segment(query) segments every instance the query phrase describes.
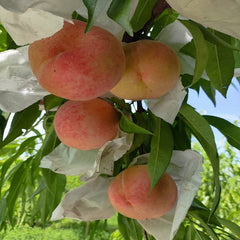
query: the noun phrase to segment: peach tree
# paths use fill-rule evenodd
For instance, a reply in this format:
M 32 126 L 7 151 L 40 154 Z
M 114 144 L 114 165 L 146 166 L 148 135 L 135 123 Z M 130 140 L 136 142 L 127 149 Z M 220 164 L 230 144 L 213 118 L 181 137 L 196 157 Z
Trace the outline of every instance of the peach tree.
M 89 0 L 53 1 L 45 6 L 41 0 L 36 0 L 34 4 L 18 1 L 18 3 L 1 3 L 0 14 L 0 95 L 0 158 L 1 162 L 0 187 L 0 225 L 2 229 L 24 223 L 32 225 L 37 223 L 45 226 L 47 222 L 67 217 L 87 221 L 96 221 L 111 218 L 114 214 L 118 214 L 118 227 L 124 239 L 240 239 L 240 228 L 235 222 L 218 215 L 218 208 L 221 201 L 221 171 L 219 154 L 212 127 L 216 128 L 226 137 L 229 144 L 239 150 L 240 146 L 240 130 L 238 126 L 222 118 L 198 113 L 188 102 L 189 90 L 204 91 L 212 103 L 216 104 L 215 94 L 219 91 L 225 98 L 234 77 L 239 81 L 240 35 L 238 28 L 240 21 L 238 17 L 239 3 L 231 3 L 231 14 L 222 0 L 212 2 L 200 1 L 185 3 L 174 0 L 138 0 L 119 0 L 105 1 Z M 60 85 L 59 79 L 85 78 L 89 74 L 99 83 L 98 87 L 90 85 L 90 90 L 100 91 L 96 98 L 104 99 L 117 115 L 118 133 L 99 146 L 89 150 L 64 145 L 56 133 L 54 122 L 56 111 L 70 99 L 50 89 L 57 89 L 61 92 L 66 86 L 67 82 Z M 108 186 L 111 180 L 131 166 L 146 164 L 150 181 L 150 194 L 163 175 L 168 172 L 176 183 L 178 190 L 178 198 L 174 208 L 165 215 L 159 218 L 139 220 L 127 217 L 119 213 L 111 206 L 107 193 Z M 138 74 L 148 77 L 155 69 L 166 68 L 167 56 L 163 56 L 162 62 L 154 69 L 156 47 L 150 57 L 141 49 L 136 57 L 126 46 L 147 41 L 165 44 L 173 49 L 179 60 L 179 71 L 175 85 L 162 95 L 133 99 L 123 96 L 118 97 L 118 89 L 111 86 L 104 91 L 100 89 L 107 78 L 116 78 L 123 73 L 121 45 L 125 50 L 125 56 L 130 52 L 126 65 L 125 70 L 130 72 L 126 81 L 133 81 Z M 37 48 L 38 54 L 28 55 L 29 44 L 52 36 L 63 28 L 64 20 L 70 25 L 72 20 L 84 23 L 83 34 L 68 29 L 63 35 L 67 40 L 59 49 L 55 49 L 56 39 L 52 42 L 45 42 Z M 212 169 L 213 174 L 209 175 L 212 192 L 206 205 L 197 194 L 201 179 L 202 154 L 208 162 L 208 168 Z M 83 45 L 77 39 L 80 34 L 87 36 L 96 26 L 106 30 L 106 34 L 89 45 L 92 39 L 85 41 Z M 91 131 L 95 134 L 99 130 L 101 137 L 107 130 L 104 118 L 97 130 L 93 130 L 91 123 L 102 114 L 96 114 L 91 120 L 87 119 L 81 136 Z M 84 184 L 66 194 L 66 175 L 79 176 Z M 53 51 L 61 59 L 65 48 L 70 49 L 71 53 L 64 57 L 64 62 L 50 64 Z M 134 81 L 132 85 L 123 85 L 121 91 L 133 93 L 142 84 Z M 109 43 L 99 47 L 99 42 L 109 33 L 115 36 L 112 48 Z M 57 69 L 59 74 L 50 88 L 44 89 L 39 85 L 38 78 L 49 84 Z M 191 148 L 195 140 L 201 145 L 203 152 L 197 153 Z M 144 67 L 132 74 L 129 69 L 138 65 Z M 80 63 L 85 56 L 89 56 L 83 64 L 92 67 L 84 69 Z M 89 116 L 89 107 L 81 110 Z M 97 71 L 100 64 L 106 71 Z M 171 74 L 178 72 L 169 67 Z M 78 53 L 78 43 L 83 47 Z M 52 46 L 51 54 L 46 50 Z M 32 69 L 29 64 L 29 60 L 33 62 Z M 127 62 L 133 65 L 128 69 Z M 152 62 L 150 67 L 143 65 Z M 62 117 L 63 121 L 71 114 Z M 76 89 L 73 82 L 72 91 Z M 96 54 L 99 58 L 94 62 Z M 152 91 L 156 91 L 154 83 Z M 114 85 L 119 80 L 114 79 Z

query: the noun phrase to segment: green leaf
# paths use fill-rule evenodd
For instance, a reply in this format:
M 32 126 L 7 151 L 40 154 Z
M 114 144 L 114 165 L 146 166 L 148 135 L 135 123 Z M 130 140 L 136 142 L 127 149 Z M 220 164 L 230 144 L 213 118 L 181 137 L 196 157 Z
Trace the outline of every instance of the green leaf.
M 196 48 L 194 42 L 194 40 L 192 40 L 189 42 L 180 49 L 180 52 L 185 54 L 186 55 L 193 57 L 191 58 L 196 58 Z
M 126 220 L 124 216 L 118 213 L 118 227 L 121 234 L 124 238 L 124 240 L 131 240 L 130 237 L 130 233 L 128 231 L 127 226 L 125 222 L 126 222 Z
M 201 77 L 206 67 L 208 56 L 208 48 L 205 40 L 203 35 L 198 26 L 198 25 L 193 22 L 186 20 L 180 20 L 181 23 L 190 31 L 191 35 L 192 35 L 196 50 L 195 57 L 196 55 L 196 60 L 194 72 L 194 75 L 192 83 L 193 84 L 198 81 Z
M 154 39 L 156 38 L 163 28 L 164 28 L 168 25 L 174 22 L 177 18 L 179 14 L 171 8 L 167 8 L 155 19 L 154 20 L 153 28 L 152 29 L 150 35 L 151 38 Z
M 20 136 L 23 132 L 22 130 L 25 129 L 27 130 L 31 128 L 33 124 L 40 115 L 41 111 L 40 113 L 38 106 L 38 103 L 36 103 L 19 112 L 15 113 L 14 117 L 13 118 L 9 132 L 5 139 L 1 142 L 0 143 L 0 148 L 1 148 L 15 139 Z
M 97 19 L 101 13 L 104 9 L 109 0 L 100 0 L 102 1 L 94 0 L 83 0 L 83 2 L 86 7 L 88 11 L 88 18 L 87 25 L 85 31 L 86 32 L 88 32 L 95 23 Z
M 202 219 L 202 217 L 200 216 L 198 211 L 189 211 L 188 214 L 189 215 L 194 218 L 198 220 L 202 228 L 204 228 L 204 229 L 207 233 L 208 235 L 212 237 L 213 240 L 219 240 L 219 239 L 213 228 L 209 225 L 207 224 L 206 220 Z
M 57 136 L 54 127 L 54 125 L 53 122 L 47 133 L 44 139 L 44 141 L 42 145 L 41 149 L 39 153 L 40 153 L 39 159 L 41 159 L 46 155 L 53 151 L 60 143 L 60 141 Z
M 1 115 L 0 116 L 0 144 L 3 139 L 3 137 L 5 129 L 7 122 L 7 121 L 3 115 Z M 1 114 L 1 110 L 0 113 Z
M 156 1 L 157 0 L 139 0 L 137 7 L 133 16 L 131 20 L 131 24 L 133 28 L 134 32 L 136 32 L 143 28 L 145 24 L 146 24 L 148 20 L 150 20 L 152 14 L 152 10 L 155 5 Z
M 197 230 L 196 231 L 196 238 L 199 240 L 211 240 L 206 234 L 201 231 Z
M 152 137 L 151 144 L 151 150 L 148 162 L 148 170 L 151 181 L 151 190 L 152 190 L 159 180 L 164 172 L 165 172 L 170 162 L 174 145 L 173 138 L 172 130 L 169 124 L 167 123 L 163 120 L 152 114 L 151 115 L 154 128 L 154 136 Z
M 7 214 L 7 201 L 6 197 L 2 197 L 0 200 L 0 210 L 1 208 L 0 215 L 0 224 L 1 224 L 5 221 Z
M 235 68 L 240 68 L 240 51 L 234 51 L 233 54 L 234 54 L 235 64 Z M 231 41 L 232 46 L 235 48 L 240 49 L 240 40 L 235 38 L 232 38 Z
M 153 135 L 153 133 L 146 129 L 138 125 L 132 121 L 124 114 L 119 110 L 117 110 L 121 113 L 121 117 L 119 125 L 120 129 L 125 132 L 130 133 L 146 134 Z
M 195 204 L 191 206 L 189 211 L 191 216 L 192 213 L 198 214 L 197 215 L 200 217 L 208 224 L 211 224 L 212 226 L 219 227 L 221 228 L 222 226 L 220 222 L 218 220 L 215 214 L 211 216 L 213 217 L 208 221 L 210 212 L 210 210 L 203 205 L 197 205 Z M 193 200 L 196 201 L 196 200 L 197 199 Z
M 44 190 L 40 191 L 40 194 L 37 202 L 32 212 L 32 217 L 36 216 L 39 212 L 41 215 L 41 222 L 45 227 L 46 222 L 50 217 L 53 211 L 57 206 L 60 203 L 63 192 L 64 194 L 66 182 L 66 177 L 65 175 L 57 174 L 53 172 L 48 169 L 41 169 L 43 176 L 41 180 L 41 185 L 45 185 L 46 187 Z
M 42 192 L 42 191 L 46 189 L 47 185 L 46 185 L 45 181 L 40 181 L 40 182 L 37 189 L 36 188 L 36 192 L 35 190 L 34 193 L 29 197 L 28 201 L 32 199 Z
M 210 219 L 212 215 L 213 215 L 217 208 L 219 204 L 220 199 L 221 189 L 219 177 L 219 159 L 215 141 L 214 139 L 214 135 L 210 126 L 205 118 L 198 113 L 190 106 L 186 104 L 183 104 L 180 110 L 180 114 L 187 125 L 203 147 L 207 154 L 211 163 L 213 169 L 214 175 L 215 192 L 214 201 L 212 205 L 211 213 L 210 214 Z
M 133 36 L 133 30 L 130 21 L 130 14 L 132 1 L 130 0 L 112 0 L 112 2 L 107 12 L 107 15 L 116 22 L 131 36 Z
M 232 80 L 234 73 L 234 63 L 235 65 L 234 59 L 233 52 L 227 48 L 223 47 L 220 45 L 214 45 L 210 43 L 208 43 L 209 57 L 207 63 L 206 70 L 207 74 L 210 79 L 212 85 L 225 97 L 229 86 Z
M 206 80 L 201 78 L 199 81 L 199 83 L 201 87 L 208 97 L 212 102 L 214 105 L 215 107 L 216 105 L 216 90 L 212 85 L 210 81 Z
M 3 164 L 1 168 L 0 186 L 0 194 L 4 182 L 6 181 L 5 176 L 7 172 L 10 168 L 11 166 L 18 157 L 25 152 L 32 143 L 38 136 L 34 136 L 30 137 L 23 142 L 21 144 L 19 148 L 15 154 L 11 157 L 6 160 Z
M 6 30 L 2 25 L 1 23 L 0 26 L 0 52 L 10 49 L 16 49 L 18 47 L 13 40 Z
M 43 101 L 45 110 L 48 111 L 52 110 L 54 108 L 59 106 L 65 101 L 64 99 L 57 96 L 50 94 L 52 95 L 49 95 L 45 96 Z
M 49 210 L 50 208 L 50 212 L 53 211 L 60 201 L 63 193 L 65 189 L 66 181 L 66 176 L 64 175 L 55 173 L 48 169 L 42 169 L 41 171 L 43 175 L 44 179 L 45 182 L 47 187 L 49 197 L 48 206 Z
M 174 235 L 174 240 L 185 240 L 186 228 L 184 225 L 184 223 L 182 222 L 175 236 Z
M 174 149 L 177 150 L 181 150 L 183 151 L 187 149 L 191 149 L 191 140 L 190 135 L 187 130 L 186 127 L 185 123 L 181 120 L 183 119 L 177 119 L 176 123 L 173 129 L 174 143 Z
M 131 219 L 124 216 L 118 213 L 118 223 L 119 229 L 121 233 L 124 237 L 125 240 L 130 240 L 130 236 L 131 237 L 135 240 L 142 240 L 143 235 L 142 234 L 142 228 L 138 222 L 134 219 Z
M 194 240 L 195 238 L 196 233 L 194 229 L 194 227 L 191 223 L 187 228 L 186 235 L 185 236 L 185 240 Z
M 231 230 L 231 232 L 239 237 L 240 237 L 240 226 L 239 226 L 233 222 L 229 221 L 229 220 L 218 217 L 219 218 L 217 218 L 219 222 L 230 230 Z
M 204 35 L 204 38 L 211 43 L 215 45 L 221 45 L 223 47 L 228 48 L 232 50 L 240 51 L 240 46 L 238 45 L 233 45 L 226 41 L 224 40 L 226 39 L 221 38 L 221 36 L 219 36 L 217 31 L 209 28 L 205 28 L 205 27 L 199 24 L 198 25 L 200 29 Z M 221 33 L 221 34 L 223 37 L 223 33 Z M 224 34 L 226 37 L 227 35 Z M 230 37 L 229 35 L 228 37 Z M 234 39 L 233 37 L 232 39 Z
M 15 204 L 19 195 L 20 191 L 25 187 L 25 183 L 27 174 L 26 175 L 27 167 L 26 169 L 27 162 L 21 162 L 18 167 L 17 172 L 16 170 L 11 180 L 11 184 L 9 190 L 8 189 L 7 201 L 8 217 L 13 227 L 14 224 L 13 217 L 14 210 L 16 206 Z
M 240 149 L 240 128 L 226 120 L 219 117 L 204 115 L 204 117 L 209 123 L 211 125 L 217 128 L 227 139 L 230 144 L 238 149 Z
M 8 49 L 7 40 L 7 33 L 3 26 L 0 24 L 0 52 L 4 51 Z
M 75 11 L 72 13 L 72 19 L 77 20 L 84 21 L 82 22 L 86 22 L 89 20 L 85 18 L 79 14 Z
M 199 93 L 200 92 L 200 88 L 205 92 L 208 97 L 212 102 L 214 105 L 215 107 L 216 105 L 216 99 L 215 94 L 216 96 L 216 90 L 212 85 L 210 81 L 203 78 L 200 78 L 199 81 L 189 87 L 194 90 L 195 90 Z M 188 87 L 191 83 L 193 78 L 193 76 L 188 74 L 184 74 L 182 77 L 182 82 L 184 86 L 184 87 Z

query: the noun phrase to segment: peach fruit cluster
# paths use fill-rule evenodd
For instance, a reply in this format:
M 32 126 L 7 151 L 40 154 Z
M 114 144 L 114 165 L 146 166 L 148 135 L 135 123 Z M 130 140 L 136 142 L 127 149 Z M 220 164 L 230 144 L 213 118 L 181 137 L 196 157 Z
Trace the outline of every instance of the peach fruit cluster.
M 168 46 L 159 42 L 151 40 L 142 40 L 135 42 L 123 44 L 111 33 L 100 27 L 93 26 L 89 32 L 85 33 L 86 23 L 74 19 L 72 23 L 65 21 L 62 29 L 51 36 L 34 42 L 29 47 L 29 60 L 31 68 L 39 83 L 44 89 L 53 94 L 67 100 L 57 111 L 54 120 L 54 125 L 58 138 L 67 146 L 83 150 L 87 150 L 99 148 L 117 136 L 119 129 L 119 113 L 108 101 L 98 98 L 109 92 L 120 98 L 132 100 L 139 100 L 159 97 L 169 92 L 176 84 L 179 78 L 180 70 L 178 58 L 175 52 Z M 114 208 L 125 216 L 138 219 L 154 218 L 163 215 L 172 208 L 176 200 L 177 191 L 175 182 L 166 172 L 149 196 L 150 182 L 146 166 L 135 166 L 127 169 L 120 173 L 111 183 L 109 187 L 109 198 Z

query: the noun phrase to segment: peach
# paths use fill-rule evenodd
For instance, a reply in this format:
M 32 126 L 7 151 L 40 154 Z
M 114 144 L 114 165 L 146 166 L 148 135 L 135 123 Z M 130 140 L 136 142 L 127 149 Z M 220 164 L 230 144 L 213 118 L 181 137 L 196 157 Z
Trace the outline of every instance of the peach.
M 147 167 L 147 165 L 136 165 L 126 169 L 116 176 L 110 183 L 108 190 L 108 194 L 110 201 L 112 205 L 118 212 L 127 217 L 140 220 L 147 219 L 156 218 L 160 217 L 165 214 L 173 208 L 175 204 L 177 197 L 177 189 L 176 185 L 174 181 L 169 174 L 165 172 L 151 192 L 150 191 L 151 185 Z
M 125 56 L 120 41 L 114 35 L 100 27 L 94 26 L 89 32 L 85 34 L 86 23 L 77 20 L 73 20 L 73 24 L 65 21 L 63 28 L 50 37 L 36 41 L 29 46 L 29 61 L 33 72 L 41 85 L 44 89 L 57 96 L 71 100 L 89 100 L 101 96 L 115 86 L 120 79 L 124 71 L 125 65 Z
M 93 100 L 85 101 L 72 101 L 70 100 L 64 103 L 57 111 L 54 120 L 54 125 L 56 133 L 58 137 L 65 145 L 82 150 L 87 150 L 99 148 L 103 146 L 106 142 L 112 140 L 117 136 L 119 128 L 119 114 L 115 108 L 110 104 L 104 100 L 98 98 Z
M 125 71 L 121 79 L 115 87 L 111 91 L 114 95 L 120 98 L 132 100 L 136 100 L 149 99 L 156 98 L 164 95 L 170 91 L 176 84 L 179 78 L 180 74 L 180 64 L 177 56 L 175 52 L 169 47 L 165 44 L 156 41 L 150 40 L 140 40 L 136 42 L 128 43 L 123 46 L 126 58 L 126 66 Z

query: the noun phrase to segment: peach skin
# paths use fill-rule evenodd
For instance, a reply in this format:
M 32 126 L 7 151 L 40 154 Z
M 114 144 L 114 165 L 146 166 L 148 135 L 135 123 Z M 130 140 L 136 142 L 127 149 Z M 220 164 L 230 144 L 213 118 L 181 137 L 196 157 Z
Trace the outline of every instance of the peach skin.
M 108 190 L 108 194 L 110 201 L 112 205 L 118 212 L 127 217 L 140 220 L 146 219 L 157 218 L 162 216 L 173 208 L 177 199 L 177 189 L 176 185 L 174 181 L 168 173 L 164 173 L 159 181 L 150 193 L 151 185 L 150 179 L 148 173 L 147 165 L 137 165 L 128 168 L 124 170 L 111 181 Z
M 120 98 L 132 100 L 136 100 L 149 99 L 156 98 L 164 95 L 170 91 L 176 84 L 179 78 L 180 74 L 180 64 L 178 58 L 176 54 L 171 48 L 164 44 L 156 41 L 150 40 L 138 40 L 140 41 L 125 44 L 123 46 L 126 58 L 126 66 L 125 71 L 121 79 L 115 87 L 111 91 L 111 93 Z
M 112 140 L 117 136 L 119 128 L 119 121 L 120 117 L 118 112 L 113 106 L 104 100 L 98 98 L 93 100 L 85 101 L 72 101 L 70 100 L 64 103 L 57 111 L 54 120 L 54 125 L 56 133 L 59 139 L 66 145 L 70 147 L 75 148 L 82 150 L 87 150 L 99 148 L 103 146 L 106 142 Z
M 125 56 L 120 42 L 114 35 L 100 27 L 93 26 L 89 32 L 85 34 L 86 23 L 77 20 L 73 20 L 73 24 L 66 21 L 62 29 L 50 37 L 36 41 L 29 46 L 29 60 L 32 70 L 40 84 L 44 89 L 57 96 L 71 100 L 89 100 L 100 96 L 107 92 L 117 84 L 123 74 L 125 67 Z

